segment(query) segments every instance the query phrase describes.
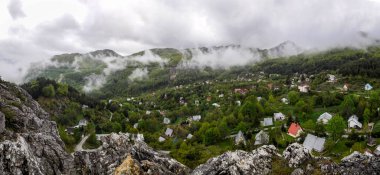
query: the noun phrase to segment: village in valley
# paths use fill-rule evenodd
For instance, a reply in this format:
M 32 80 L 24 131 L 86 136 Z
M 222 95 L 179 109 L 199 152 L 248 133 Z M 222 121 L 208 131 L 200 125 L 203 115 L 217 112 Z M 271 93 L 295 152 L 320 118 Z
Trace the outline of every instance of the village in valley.
M 289 76 L 259 72 L 258 74 L 250 74 L 230 80 L 209 80 L 186 85 L 181 85 L 144 94 L 138 97 L 132 97 L 108 100 L 103 102 L 107 106 L 113 106 L 116 113 L 126 105 L 128 106 L 128 121 L 125 125 L 125 130 L 131 133 L 139 133 L 146 142 L 158 150 L 171 155 L 181 161 L 191 166 L 206 160 L 210 157 L 219 154 L 228 150 L 241 149 L 251 150 L 262 145 L 272 144 L 280 149 L 284 149 L 290 144 L 296 142 L 301 144 L 316 156 L 329 156 L 337 160 L 356 151 L 373 156 L 380 156 L 380 139 L 375 139 L 380 135 L 379 108 L 373 105 L 380 104 L 380 96 L 376 89 L 378 82 L 374 81 L 351 84 L 350 79 L 337 75 L 324 73 L 317 75 L 296 74 Z M 74 128 L 86 127 L 87 121 L 82 118 L 77 125 L 66 129 L 69 135 Z
M 130 133 L 134 139 L 143 140 L 150 146 L 162 153 L 167 154 L 191 168 L 198 166 L 211 158 L 233 150 L 243 150 L 250 151 L 264 145 L 274 145 L 281 152 L 294 142 L 302 145 L 315 156 L 329 157 L 338 163 L 342 158 L 357 152 L 372 156 L 380 156 L 380 81 L 377 77 L 377 70 L 365 69 L 371 62 L 364 62 L 361 58 L 362 67 L 355 68 L 356 64 L 347 63 L 350 69 L 340 64 L 340 59 L 351 59 L 363 57 L 371 57 L 379 51 L 375 48 L 373 52 L 366 53 L 360 50 L 334 50 L 313 56 L 305 63 L 303 55 L 288 58 L 268 59 L 251 66 L 240 66 L 227 69 L 199 68 L 194 69 L 181 67 L 181 62 L 169 62 L 164 66 L 158 64 L 140 65 L 149 68 L 149 75 L 142 80 L 124 80 L 136 67 L 132 67 L 113 74 L 102 88 L 90 94 L 84 94 L 67 84 L 44 78 L 38 78 L 22 86 L 49 112 L 57 123 L 59 133 L 68 151 L 97 149 L 101 145 L 100 138 L 111 133 Z M 171 60 L 183 57 L 163 48 L 159 53 L 170 56 Z M 334 61 L 327 68 L 326 60 Z M 49 75 L 60 71 L 51 69 Z M 302 70 L 306 73 L 293 73 Z

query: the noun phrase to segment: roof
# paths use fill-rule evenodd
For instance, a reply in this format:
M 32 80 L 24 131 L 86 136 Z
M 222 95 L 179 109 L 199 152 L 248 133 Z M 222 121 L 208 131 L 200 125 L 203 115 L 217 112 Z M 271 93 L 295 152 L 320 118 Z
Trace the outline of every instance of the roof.
M 160 141 L 158 142 L 162 142 L 166 140 L 166 139 L 160 136 L 158 140 Z
M 301 126 L 299 124 L 293 123 L 292 123 L 289 128 L 288 131 L 289 134 L 296 136 L 298 134 L 299 130 L 302 130 Z
M 264 118 L 263 125 L 265 126 L 269 126 L 273 125 L 273 119 L 270 117 L 266 118 Z
M 164 124 L 169 124 L 171 122 L 170 119 L 165 117 L 163 121 Z
M 358 121 L 358 117 L 356 115 L 353 115 L 348 119 L 349 127 L 359 126 L 357 127 L 362 128 L 362 123 Z
M 274 118 L 277 119 L 281 119 L 285 118 L 285 115 L 283 113 L 279 112 L 280 113 L 274 113 Z
M 317 120 L 318 121 L 320 121 L 324 119 L 328 121 L 329 120 L 332 118 L 332 115 L 327 112 L 326 112 L 322 114 L 321 114 Z
M 325 138 L 321 138 L 313 135 L 312 134 L 308 134 L 305 139 L 304 144 L 303 142 L 303 146 L 310 150 L 311 150 L 315 149 L 314 150 L 319 152 L 323 151 L 324 148 Z
M 201 119 L 201 115 L 194 115 L 193 117 L 192 115 L 192 120 L 195 121 L 199 121 Z
M 172 135 L 173 131 L 173 129 L 169 128 L 167 128 L 165 132 L 165 135 L 170 136 Z
M 240 144 L 238 143 L 243 142 L 245 145 L 246 143 L 245 138 L 242 132 L 243 131 L 239 131 L 237 135 L 235 137 L 235 144 Z
M 255 142 L 254 145 L 257 145 L 264 144 L 268 143 L 269 139 L 269 137 L 268 133 L 267 133 L 262 130 L 260 132 L 256 134 L 255 138 Z

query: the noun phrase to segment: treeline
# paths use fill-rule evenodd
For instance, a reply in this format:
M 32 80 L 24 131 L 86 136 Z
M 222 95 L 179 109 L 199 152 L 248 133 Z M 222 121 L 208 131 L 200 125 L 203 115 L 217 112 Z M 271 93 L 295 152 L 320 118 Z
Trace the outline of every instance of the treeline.
M 344 48 L 342 49 L 335 49 L 320 53 L 312 54 L 303 54 L 295 56 L 288 58 L 282 58 L 272 59 L 266 60 L 256 65 L 254 69 L 257 71 L 265 71 L 266 73 L 270 73 L 285 74 L 289 75 L 295 73 L 300 73 L 315 74 L 319 73 L 323 71 L 336 71 L 343 75 L 358 75 L 372 77 L 378 77 L 380 74 L 380 47 L 370 47 L 365 50 L 361 49 Z
M 97 100 L 91 97 L 86 95 L 79 92 L 74 88 L 66 84 L 61 83 L 57 83 L 56 81 L 48 79 L 41 77 L 38 78 L 22 85 L 20 86 L 24 89 L 35 99 L 37 99 L 40 97 L 47 97 L 51 98 L 58 97 L 66 97 L 73 101 L 79 102 L 80 104 L 84 104 L 93 107 L 97 106 L 100 102 Z

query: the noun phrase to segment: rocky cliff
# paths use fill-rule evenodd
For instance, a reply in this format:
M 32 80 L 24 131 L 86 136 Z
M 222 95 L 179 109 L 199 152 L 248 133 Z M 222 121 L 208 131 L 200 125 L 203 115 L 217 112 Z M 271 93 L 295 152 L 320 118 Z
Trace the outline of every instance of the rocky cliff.
M 75 152 L 75 166 L 77 174 L 151 174 L 160 175 L 189 174 L 190 169 L 173 159 L 165 155 L 156 152 L 145 143 L 132 135 L 127 133 L 125 134 L 113 134 L 100 138 L 103 144 L 99 149 L 95 150 Z
M 0 170 L 1 174 L 71 174 L 73 165 L 72 157 L 64 150 L 64 145 L 59 136 L 55 122 L 49 121 L 49 116 L 29 94 L 22 89 L 10 83 L 0 81 Z
M 50 116 L 40 106 L 27 92 L 13 84 L 0 80 L 0 175 L 7 174 L 33 174 L 37 175 L 42 174 L 140 174 L 188 174 L 190 169 L 173 159 L 165 155 L 156 152 L 145 143 L 129 134 L 112 134 L 102 137 L 102 141 L 103 145 L 98 149 L 75 152 L 73 156 L 69 154 L 64 150 L 64 144 L 58 134 L 56 123 L 50 120 Z

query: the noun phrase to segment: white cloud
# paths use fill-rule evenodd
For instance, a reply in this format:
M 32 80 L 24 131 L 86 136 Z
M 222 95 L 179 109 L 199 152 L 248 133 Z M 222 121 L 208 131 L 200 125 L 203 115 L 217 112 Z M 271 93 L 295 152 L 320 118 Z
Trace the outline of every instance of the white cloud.
M 129 0 L 115 0 L 111 2 L 106 0 L 9 0 L 0 2 L 0 63 L 5 70 L 0 70 L 0 74 L 8 80 L 17 81 L 18 67 L 24 68 L 24 64 L 46 59 L 55 54 L 71 52 L 87 52 L 100 49 L 111 49 L 125 55 L 150 48 L 159 47 L 192 48 L 203 46 L 238 44 L 248 47 L 268 48 L 287 40 L 293 41 L 304 48 L 326 48 L 334 46 L 361 46 L 367 44 L 375 38 L 380 38 L 380 4 L 378 0 L 310 0 L 306 1 L 292 0 L 283 1 L 279 0 L 212 0 L 208 1 L 198 0 L 191 1 L 183 0 L 170 1 L 142 0 L 137 1 Z M 360 30 L 368 34 L 368 38 L 364 38 L 359 34 Z M 16 69 L 5 69 L 8 67 L 16 67 Z M 13 66 L 5 66 L 11 62 Z
M 22 4 L 20 0 L 12 0 L 8 5 L 8 10 L 10 14 L 13 19 L 21 18 L 26 16 L 22 9 Z
M 148 75 L 148 70 L 145 68 L 141 69 L 143 68 L 137 68 L 137 70 L 136 68 L 128 78 L 133 81 L 136 80 L 142 80 L 142 79 L 147 77 Z

